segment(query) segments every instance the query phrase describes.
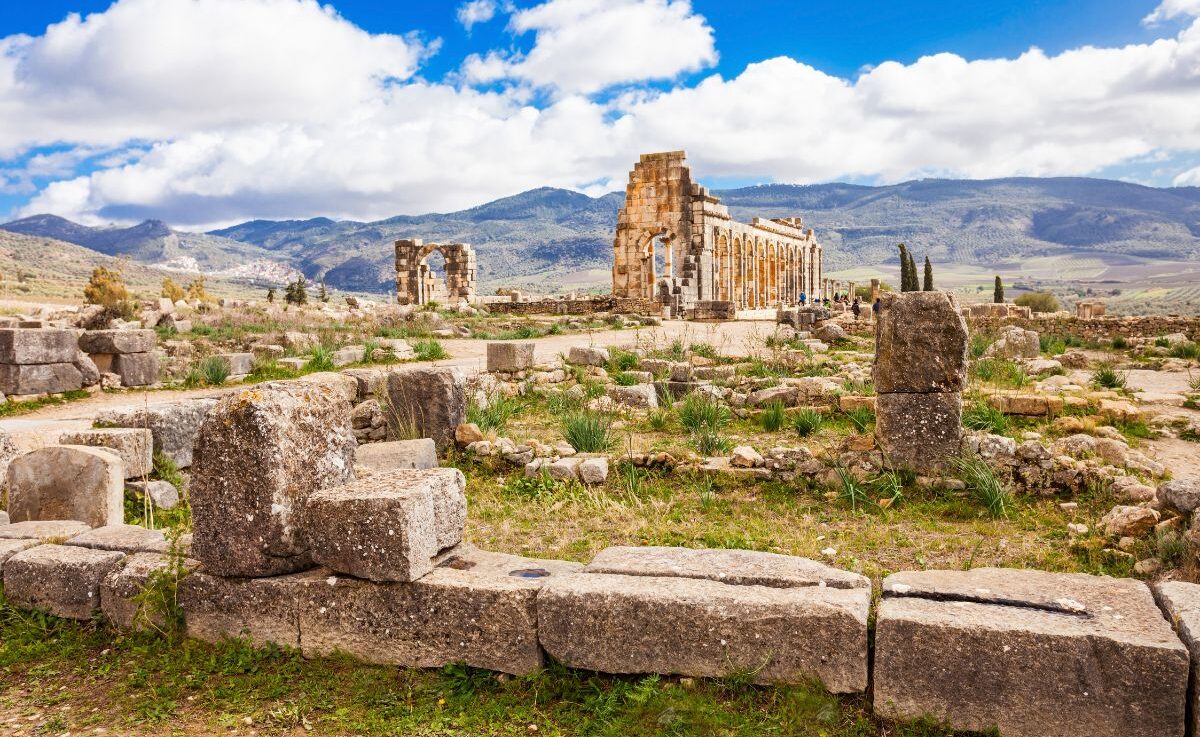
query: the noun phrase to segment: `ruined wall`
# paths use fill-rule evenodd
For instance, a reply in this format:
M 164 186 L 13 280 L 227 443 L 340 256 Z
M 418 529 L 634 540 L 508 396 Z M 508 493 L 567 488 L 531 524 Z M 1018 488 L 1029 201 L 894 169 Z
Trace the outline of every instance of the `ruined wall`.
M 704 187 L 693 182 L 682 151 L 643 155 L 630 173 L 625 206 L 620 210 L 614 243 L 613 294 L 620 297 L 656 300 L 676 316 L 683 316 L 699 302 L 731 302 L 736 309 L 764 309 L 798 304 L 803 293 L 810 300 L 825 296 L 829 288 L 823 276 L 823 255 L 811 229 L 805 229 L 800 218 L 772 219 L 755 218 L 750 224 L 735 222 L 724 205 Z
M 421 305 L 433 301 L 444 300 L 453 303 L 462 300 L 473 303 L 476 293 L 476 257 L 473 248 L 467 244 L 426 244 L 420 239 L 403 239 L 395 241 L 395 256 L 397 279 L 397 300 L 399 304 Z M 427 259 L 435 251 L 440 252 L 445 260 L 445 271 L 444 292 L 442 280 L 430 270 Z
M 1191 340 L 1200 342 L 1200 317 L 1157 315 L 1116 317 L 1110 316 L 1085 319 L 1061 315 L 1034 315 L 1028 318 L 969 318 L 968 323 L 973 332 L 997 332 L 1005 325 L 1015 325 L 1041 333 L 1076 336 L 1086 341 L 1109 341 L 1117 337 L 1129 338 L 1162 336 L 1174 333 L 1183 333 Z
M 654 316 L 661 315 L 661 304 L 653 300 L 641 298 L 621 298 L 610 295 L 581 299 L 566 299 L 562 300 L 548 299 L 525 302 L 500 302 L 488 304 L 485 308 L 492 314 L 527 315 L 588 315 L 600 312 Z

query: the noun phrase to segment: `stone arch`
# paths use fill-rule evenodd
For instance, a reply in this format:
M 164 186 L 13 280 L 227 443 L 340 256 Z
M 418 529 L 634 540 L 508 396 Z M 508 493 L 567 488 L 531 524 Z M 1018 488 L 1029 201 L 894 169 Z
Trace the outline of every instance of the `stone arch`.
M 731 292 L 732 282 L 731 265 L 730 240 L 727 233 L 720 233 L 717 237 L 717 263 L 715 283 L 717 294 L 717 299 L 724 301 L 732 299 Z
M 467 244 L 426 244 L 420 239 L 404 239 L 395 241 L 396 272 L 397 276 L 397 301 L 401 304 L 424 305 L 441 295 L 432 286 L 440 281 L 431 271 L 428 262 L 428 257 L 435 252 L 440 253 L 445 260 L 444 295 L 448 302 L 455 303 L 461 300 L 473 302 L 476 296 L 476 258 L 472 247 Z

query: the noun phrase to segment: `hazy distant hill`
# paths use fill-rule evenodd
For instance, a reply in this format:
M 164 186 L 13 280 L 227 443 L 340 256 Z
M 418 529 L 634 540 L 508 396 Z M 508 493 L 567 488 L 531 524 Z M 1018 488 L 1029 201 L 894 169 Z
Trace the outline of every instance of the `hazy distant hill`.
M 1012 264 L 1037 256 L 1070 256 L 1117 264 L 1130 257 L 1176 260 L 1200 260 L 1200 188 L 1153 188 L 1115 181 L 1078 178 L 922 181 L 879 187 L 842 184 L 757 186 L 717 192 L 736 218 L 803 216 L 825 245 L 827 269 L 895 262 L 895 245 L 902 241 L 939 261 L 984 265 Z M 469 242 L 477 248 L 481 283 L 486 291 L 503 284 L 550 290 L 608 285 L 615 215 L 624 200 L 621 192 L 594 198 L 567 190 L 540 188 L 458 212 L 394 217 L 375 222 L 335 221 L 323 217 L 286 221 L 256 220 L 203 235 L 180 233 L 152 220 L 127 230 L 89 229 L 52 216 L 35 216 L 0 228 L 50 236 L 153 263 L 169 260 L 172 254 L 189 254 L 206 269 L 259 258 L 289 263 L 313 278 L 325 277 L 330 286 L 361 291 L 387 291 L 394 286 L 392 242 L 398 238 L 417 237 L 433 242 Z

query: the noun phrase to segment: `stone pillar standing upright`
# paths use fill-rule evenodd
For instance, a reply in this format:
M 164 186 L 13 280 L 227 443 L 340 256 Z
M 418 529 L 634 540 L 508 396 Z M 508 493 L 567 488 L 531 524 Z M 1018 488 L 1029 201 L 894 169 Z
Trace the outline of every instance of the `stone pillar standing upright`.
M 876 350 L 874 380 L 877 397 L 876 437 L 888 465 L 894 468 L 909 468 L 921 474 L 945 469 L 950 458 L 958 453 L 961 439 L 962 392 L 966 387 L 968 346 L 967 327 L 954 296 L 944 292 L 883 293 L 876 329 Z

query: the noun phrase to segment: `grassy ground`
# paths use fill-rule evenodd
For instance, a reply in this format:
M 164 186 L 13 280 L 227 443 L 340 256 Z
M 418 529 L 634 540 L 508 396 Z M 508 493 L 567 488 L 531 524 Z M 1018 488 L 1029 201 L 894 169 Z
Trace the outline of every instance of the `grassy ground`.
M 534 676 L 511 678 L 459 666 L 430 671 L 366 665 L 339 658 L 305 660 L 296 653 L 273 649 L 255 650 L 236 640 L 214 646 L 191 641 L 172 642 L 147 634 L 126 636 L 97 623 L 75 623 L 18 611 L 0 603 L 0 733 L 33 735 L 92 734 L 156 735 L 260 734 L 265 735 L 575 735 L 625 737 L 644 735 L 792 735 L 800 737 L 932 737 L 952 734 L 931 724 L 892 726 L 875 722 L 863 697 L 835 698 L 814 687 L 755 687 L 738 681 L 649 677 L 607 677 L 553 666 Z

